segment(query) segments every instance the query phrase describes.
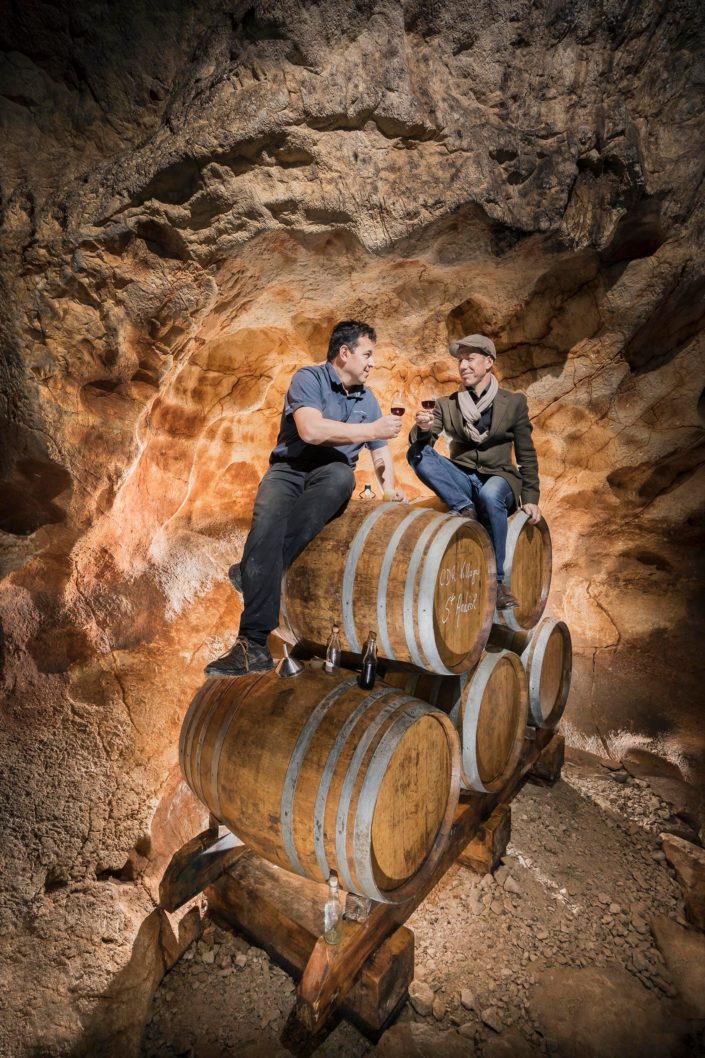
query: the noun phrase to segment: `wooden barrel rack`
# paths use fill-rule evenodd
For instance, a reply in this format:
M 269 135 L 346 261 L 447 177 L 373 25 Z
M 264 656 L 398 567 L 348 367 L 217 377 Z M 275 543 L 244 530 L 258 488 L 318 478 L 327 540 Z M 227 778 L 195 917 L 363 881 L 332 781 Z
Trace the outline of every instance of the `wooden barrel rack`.
M 160 885 L 160 905 L 170 912 L 205 891 L 211 914 L 261 947 L 298 982 L 290 1026 L 310 1036 L 303 1050 L 312 1053 L 338 1010 L 375 1041 L 403 1007 L 413 975 L 413 933 L 403 924 L 455 862 L 475 871 L 494 871 L 506 849 L 511 827 L 511 801 L 527 780 L 551 785 L 560 777 L 564 741 L 557 727 L 569 693 L 573 655 L 566 623 L 544 616 L 551 578 L 551 537 L 545 520 L 532 527 L 522 510 L 510 518 L 505 580 L 520 603 L 516 610 L 495 612 L 496 571 L 490 539 L 481 525 L 423 504 L 358 503 L 333 520 L 294 562 L 283 580 L 281 619 L 308 660 L 303 673 L 287 680 L 272 672 L 235 679 L 210 679 L 197 693 L 185 717 L 180 738 L 180 761 L 187 784 L 211 810 L 211 827 L 175 853 Z M 337 872 L 347 899 L 340 943 L 330 946 L 321 935 L 329 872 Z M 361 691 L 352 672 L 369 629 L 377 631 L 383 676 L 372 691 Z M 345 669 L 325 674 L 320 659 L 333 623 L 340 624 Z
M 511 801 L 526 781 L 554 782 L 559 776 L 564 736 L 550 729 L 532 729 L 534 737 L 525 739 L 520 761 L 506 787 L 493 793 L 475 794 L 458 804 L 443 853 L 411 897 L 403 903 L 383 903 L 349 896 L 339 945 L 328 945 L 322 937 L 322 911 L 328 887 L 273 866 L 245 846 L 227 845 L 219 877 L 214 878 L 212 859 L 207 856 L 209 837 L 207 831 L 174 855 L 160 888 L 160 905 L 171 912 L 204 890 L 216 920 L 241 932 L 262 948 L 298 982 L 293 1015 L 309 1034 L 319 1036 L 338 1008 L 374 1041 L 403 1005 L 413 974 L 413 957 L 410 969 L 408 938 L 398 930 L 456 861 L 480 871 L 497 864 L 509 837 L 509 812 Z M 224 846 L 223 831 L 215 826 L 209 839 L 213 848 Z M 364 1003 L 361 999 L 371 991 L 380 1003 Z M 497 833 L 503 833 L 503 845 L 497 848 Z M 365 987 L 356 990 L 356 982 L 363 982 Z

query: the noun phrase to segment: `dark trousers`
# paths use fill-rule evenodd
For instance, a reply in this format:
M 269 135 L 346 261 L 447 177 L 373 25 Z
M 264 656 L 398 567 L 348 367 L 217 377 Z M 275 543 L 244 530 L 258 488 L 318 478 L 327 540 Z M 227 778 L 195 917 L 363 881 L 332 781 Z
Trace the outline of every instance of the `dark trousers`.
M 239 634 L 256 643 L 265 644 L 268 635 L 278 624 L 283 573 L 303 549 L 337 513 L 345 507 L 354 489 L 354 472 L 346 463 L 334 462 L 309 470 L 297 469 L 289 463 L 281 462 L 271 465 L 260 484 L 254 507 L 252 524 L 244 549 L 241 567 L 244 602 Z
M 418 477 L 446 503 L 450 510 L 458 511 L 470 508 L 475 511 L 477 518 L 489 533 L 495 552 L 498 582 L 503 582 L 508 524 L 508 515 L 515 509 L 515 499 L 511 488 L 506 479 L 498 475 L 486 475 L 462 468 L 436 452 L 431 446 L 415 443 L 408 449 L 407 458 Z

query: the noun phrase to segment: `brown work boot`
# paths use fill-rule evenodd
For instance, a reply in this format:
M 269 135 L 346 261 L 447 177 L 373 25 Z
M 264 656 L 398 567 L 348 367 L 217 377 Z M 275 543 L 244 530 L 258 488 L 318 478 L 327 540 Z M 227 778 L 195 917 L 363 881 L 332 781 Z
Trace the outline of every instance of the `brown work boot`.
M 472 505 L 469 505 L 456 512 L 459 516 L 466 519 L 471 520 L 477 521 L 477 517 L 475 509 Z
M 497 587 L 496 608 L 498 610 L 512 609 L 518 607 L 518 601 L 513 595 L 509 589 L 505 587 L 503 583 L 499 582 Z

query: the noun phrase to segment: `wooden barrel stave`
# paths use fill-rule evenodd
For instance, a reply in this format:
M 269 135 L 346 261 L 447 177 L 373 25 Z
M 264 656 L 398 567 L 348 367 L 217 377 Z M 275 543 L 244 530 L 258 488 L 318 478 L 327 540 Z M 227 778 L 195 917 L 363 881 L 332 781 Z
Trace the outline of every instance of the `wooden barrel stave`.
M 550 531 L 544 518 L 535 526 L 529 525 L 527 513 L 520 509 L 509 518 L 505 564 L 505 584 L 517 598 L 519 605 L 516 609 L 497 611 L 494 619 L 496 623 L 518 631 L 527 630 L 535 626 L 543 614 L 549 594 L 552 571 L 552 547 Z
M 282 681 L 274 672 L 230 680 L 209 680 L 198 693 L 184 721 L 180 743 L 181 765 L 187 782 L 205 804 L 248 845 L 277 865 L 323 882 L 336 869 L 345 888 L 387 903 L 406 900 L 433 868 L 447 840 L 459 792 L 460 770 L 458 738 L 448 717 L 418 700 L 384 684 L 367 693 L 360 690 L 353 675 L 321 673 L 308 668 L 296 681 Z M 417 762 L 413 777 L 400 781 L 412 760 Z
M 494 624 L 488 643 L 496 649 L 508 649 L 519 655 L 527 673 L 530 715 L 529 722 L 538 728 L 552 728 L 557 725 L 565 709 L 570 689 L 572 673 L 572 644 L 570 631 L 566 623 L 546 616 L 530 631 L 518 631 Z
M 406 505 L 357 503 L 328 525 L 294 562 L 284 577 L 282 596 L 282 620 L 299 642 L 317 651 L 322 651 L 334 622 L 340 624 L 343 651 L 359 654 L 369 629 L 376 629 L 380 656 L 444 674 L 468 670 L 479 658 L 491 626 L 496 586 L 496 569 L 490 540 L 483 527 L 451 514 Z
M 480 792 L 494 792 L 504 786 L 513 773 L 521 754 L 528 715 L 527 678 L 520 660 L 513 652 L 502 648 L 485 652 L 480 662 L 471 672 L 455 677 L 445 677 L 405 672 L 386 673 L 385 681 L 434 705 L 449 714 L 460 736 L 462 765 L 461 784 L 464 789 Z

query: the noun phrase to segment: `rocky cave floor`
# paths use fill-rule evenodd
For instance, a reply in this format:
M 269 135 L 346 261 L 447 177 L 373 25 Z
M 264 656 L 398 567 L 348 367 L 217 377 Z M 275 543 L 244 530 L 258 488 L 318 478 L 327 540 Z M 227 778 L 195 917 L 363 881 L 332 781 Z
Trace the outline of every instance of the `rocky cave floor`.
M 551 789 L 527 784 L 512 804 L 512 842 L 496 875 L 479 876 L 459 867 L 453 868 L 408 922 L 416 938 L 416 974 L 409 999 L 395 1025 L 384 1034 L 375 1051 L 385 1058 L 408 1056 L 570 1056 L 705 1055 L 705 936 L 686 924 L 679 885 L 661 850 L 658 835 L 664 829 L 677 830 L 684 825 L 645 779 L 601 767 L 586 759 L 566 763 L 561 780 Z M 294 1000 L 294 983 L 259 948 L 207 921 L 206 930 L 165 978 L 155 996 L 142 1047 L 142 1058 L 216 1058 L 288 1055 L 280 1039 Z M 317 1055 L 353 1058 L 374 1052 L 374 1045 L 343 1021 L 317 1050 Z

